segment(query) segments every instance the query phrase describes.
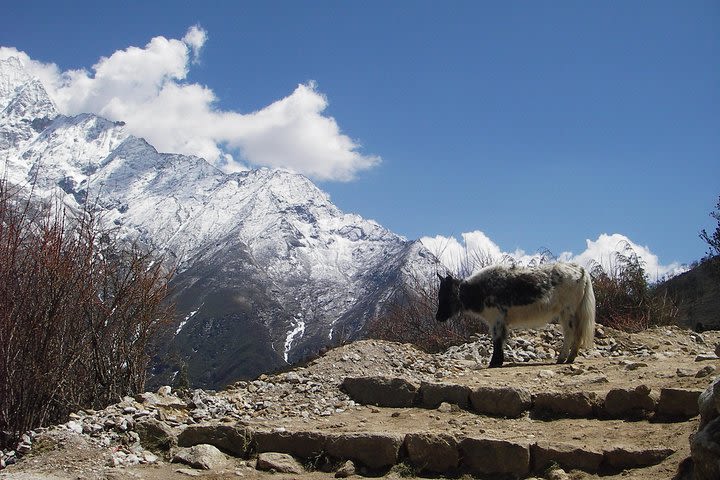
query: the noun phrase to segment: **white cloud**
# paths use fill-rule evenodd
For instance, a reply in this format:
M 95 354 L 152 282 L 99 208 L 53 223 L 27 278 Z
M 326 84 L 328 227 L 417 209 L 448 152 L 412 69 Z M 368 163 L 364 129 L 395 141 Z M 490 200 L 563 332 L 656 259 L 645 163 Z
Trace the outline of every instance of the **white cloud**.
M 462 242 L 453 237 L 436 236 L 420 238 L 423 245 L 436 255 L 443 265 L 451 271 L 462 276 L 467 276 L 477 271 L 489 262 L 494 263 L 509 259 L 523 265 L 539 262 L 543 254 L 528 254 L 522 250 L 511 252 L 503 252 L 501 248 L 481 231 L 462 233 Z M 574 262 L 589 267 L 596 262 L 607 268 L 614 264 L 616 253 L 625 253 L 626 246 L 630 246 L 645 264 L 645 270 L 651 281 L 683 272 L 684 268 L 676 262 L 666 265 L 661 264 L 657 256 L 646 246 L 641 246 L 631 241 L 626 235 L 616 234 L 601 234 L 596 241 L 587 239 L 587 248 L 579 254 L 564 252 L 558 256 L 558 260 Z
M 203 29 L 197 25 L 190 28 L 182 39 L 185 44 L 191 47 L 193 54 L 193 61 L 197 62 L 199 58 L 200 51 L 207 39 L 207 32 Z
M 602 234 L 594 241 L 586 239 L 587 248 L 577 256 L 565 251 L 561 256 L 577 263 L 588 266 L 593 262 L 597 262 L 607 270 L 614 265 L 617 252 L 623 254 L 628 245 L 644 263 L 646 273 L 652 281 L 668 275 L 675 275 L 685 270 L 677 261 L 667 265 L 661 264 L 657 255 L 651 252 L 649 247 L 636 244 L 625 235 L 615 233 L 613 234 Z
M 491 240 L 481 231 L 477 230 L 472 232 L 463 233 L 461 242 L 452 236 L 446 237 L 439 235 L 432 237 L 421 237 L 420 242 L 435 255 L 446 268 L 460 276 L 468 276 L 483 267 L 490 264 L 500 262 L 505 256 L 498 245 Z
M 62 113 L 70 115 L 87 112 L 95 113 L 110 119 L 125 121 L 130 132 L 145 139 L 161 151 L 195 155 L 203 157 L 229 172 L 246 169 L 248 165 L 280 167 L 302 173 L 319 180 L 351 181 L 358 172 L 371 168 L 381 162 L 379 157 L 359 153 L 360 145 L 342 132 L 335 119 L 324 114 L 329 102 L 314 82 L 299 85 L 291 94 L 255 112 L 247 113 L 219 110 L 214 92 L 206 86 L 185 82 L 190 66 L 198 61 L 208 35 L 200 26 L 192 26 L 181 40 L 156 37 L 143 47 L 130 47 L 102 58 L 92 67 L 92 71 L 76 70 L 61 72 L 56 65 L 38 62 L 14 48 L 0 47 L 0 58 L 15 56 L 20 58 L 30 73 L 40 78 Z M 233 159 L 231 152 L 239 152 L 241 159 Z

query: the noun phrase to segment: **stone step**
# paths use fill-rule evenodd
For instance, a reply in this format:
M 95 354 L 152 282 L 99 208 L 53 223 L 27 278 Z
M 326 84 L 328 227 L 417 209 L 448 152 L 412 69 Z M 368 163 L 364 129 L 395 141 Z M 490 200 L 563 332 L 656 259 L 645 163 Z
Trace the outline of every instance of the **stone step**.
M 662 447 L 635 447 L 608 442 L 601 448 L 587 447 L 569 438 L 562 441 L 546 438 L 541 434 L 534 440 L 516 438 L 512 435 L 484 435 L 481 430 L 464 434 L 430 433 L 410 429 L 399 431 L 395 425 L 391 432 L 369 431 L 353 431 L 347 426 L 322 430 L 274 428 L 270 429 L 259 426 L 235 426 L 219 424 L 204 424 L 187 427 L 178 437 L 178 446 L 188 447 L 200 444 L 210 444 L 235 456 L 247 458 L 255 454 L 270 452 L 289 454 L 307 463 L 340 463 L 349 460 L 371 472 L 383 472 L 400 463 L 410 464 L 416 471 L 437 474 L 471 473 L 477 475 L 498 475 L 520 477 L 536 472 L 541 472 L 553 463 L 567 469 L 576 469 L 591 473 L 612 473 L 632 468 L 648 467 L 662 462 L 675 451 Z M 587 425 L 588 431 L 598 430 L 592 425 Z
M 528 413 L 534 418 L 558 418 L 642 419 L 651 417 L 655 420 L 666 421 L 683 421 L 698 415 L 698 398 L 702 389 L 660 388 L 659 395 L 643 384 L 633 389 L 616 388 L 601 392 L 589 391 L 537 392 L 521 387 L 502 386 L 498 387 L 484 386 L 471 387 L 463 384 L 422 382 L 418 384 L 401 377 L 346 377 L 340 387 L 358 404 L 394 408 L 403 407 L 438 408 L 443 402 L 480 414 L 514 419 Z

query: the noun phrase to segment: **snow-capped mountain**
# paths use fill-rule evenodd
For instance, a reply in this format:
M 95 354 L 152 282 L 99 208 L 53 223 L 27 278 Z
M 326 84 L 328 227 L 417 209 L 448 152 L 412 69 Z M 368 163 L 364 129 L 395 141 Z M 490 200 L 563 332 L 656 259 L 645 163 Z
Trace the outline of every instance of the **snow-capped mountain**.
M 34 183 L 38 195 L 59 195 L 69 206 L 77 206 L 87 198 L 96 198 L 103 211 L 102 218 L 120 231 L 120 235 L 151 247 L 177 263 L 174 294 L 178 317 L 168 351 L 176 360 L 158 363 L 158 375 L 171 375 L 180 363 L 186 363 L 193 384 L 212 388 L 241 377 L 249 377 L 301 359 L 327 345 L 359 336 L 368 320 L 382 313 L 385 306 L 409 277 L 430 277 L 436 270 L 436 259 L 418 242 L 410 242 L 372 221 L 341 212 L 320 189 L 304 176 L 281 170 L 261 169 L 226 175 L 199 157 L 159 153 L 142 139 L 128 135 L 122 122 L 113 122 L 88 113 L 72 117 L 60 115 L 41 83 L 27 74 L 18 59 L 0 60 L 0 159 L 5 176 L 16 185 Z

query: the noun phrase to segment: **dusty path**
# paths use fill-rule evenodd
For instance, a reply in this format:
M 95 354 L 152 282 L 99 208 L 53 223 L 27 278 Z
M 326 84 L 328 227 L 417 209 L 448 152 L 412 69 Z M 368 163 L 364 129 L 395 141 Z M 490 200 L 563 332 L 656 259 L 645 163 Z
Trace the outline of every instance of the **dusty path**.
M 535 396 L 552 392 L 560 396 L 578 392 L 602 400 L 612 388 L 630 390 L 647 387 L 655 403 L 659 401 L 663 388 L 699 393 L 717 376 L 720 360 L 713 354 L 720 337 L 716 331 L 699 334 L 676 328 L 659 328 L 633 335 L 600 328 L 596 348 L 570 365 L 556 365 L 550 361 L 560 338 L 554 326 L 542 331 L 518 332 L 509 344 L 509 358 L 529 358 L 527 363 L 510 363 L 501 369 L 486 369 L 488 340 L 481 339 L 438 355 L 427 355 L 410 346 L 371 340 L 356 342 L 331 351 L 302 368 L 249 382 L 240 382 L 217 394 L 195 391 L 174 405 L 152 404 L 160 395 L 131 399 L 100 412 L 79 412 L 74 421 L 87 431 L 79 435 L 66 424 L 37 435 L 30 453 L 0 472 L 0 478 L 39 478 L 152 479 L 200 477 L 205 478 L 334 478 L 334 472 L 307 471 L 300 474 L 273 474 L 256 470 L 253 459 L 229 457 L 222 468 L 206 471 L 168 462 L 159 451 L 155 458 L 133 436 L 133 426 L 147 417 L 158 418 L 177 434 L 190 427 L 217 425 L 287 435 L 311 433 L 332 438 L 343 435 L 368 434 L 405 437 L 412 434 L 449 435 L 461 442 L 465 439 L 492 439 L 530 446 L 561 442 L 598 455 L 624 448 L 631 453 L 666 451 L 658 464 L 599 474 L 565 467 L 566 474 L 539 472 L 523 474 L 521 478 L 584 478 L 665 480 L 673 477 L 680 463 L 689 455 L 688 437 L 697 427 L 697 417 L 666 419 L 650 411 L 635 419 L 609 419 L 599 410 L 579 416 L 557 414 L 543 417 L 529 410 L 515 419 L 478 413 L 470 406 L 461 409 L 447 403 L 433 409 L 410 406 L 395 408 L 360 404 L 339 388 L 345 377 L 398 378 L 414 384 L 439 383 L 469 388 L 522 388 Z M 410 460 L 400 455 L 400 465 L 382 471 L 386 478 L 415 477 L 419 472 Z M 118 426 L 123 418 L 130 421 L 124 431 Z M 357 462 L 360 473 L 379 473 L 363 469 L 362 462 Z M 132 454 L 140 463 L 134 465 L 126 460 Z M 308 467 L 318 467 L 306 459 L 300 459 Z

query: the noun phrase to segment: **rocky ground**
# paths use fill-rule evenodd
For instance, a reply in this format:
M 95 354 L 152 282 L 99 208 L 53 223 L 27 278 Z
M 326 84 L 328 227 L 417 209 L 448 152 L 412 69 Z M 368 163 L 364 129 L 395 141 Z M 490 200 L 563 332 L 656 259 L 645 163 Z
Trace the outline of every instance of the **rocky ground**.
M 428 355 L 411 346 L 367 339 L 340 347 L 304 366 L 286 372 L 237 383 L 218 393 L 202 391 L 171 392 L 169 387 L 124 400 L 101 411 L 78 411 L 64 424 L 27 433 L 14 450 L 1 452 L 0 478 L 96 479 L 227 478 L 329 478 L 352 475 L 396 477 L 443 476 L 573 479 L 672 479 L 690 453 L 689 436 L 698 429 L 698 397 L 720 373 L 716 348 L 720 341 L 720 332 L 696 333 L 674 327 L 660 327 L 633 335 L 598 326 L 595 348 L 582 354 L 572 366 L 552 363 L 562 338 L 556 325 L 540 330 L 515 332 L 506 349 L 506 366 L 487 370 L 491 347 L 488 337 L 480 337 L 440 354 Z

